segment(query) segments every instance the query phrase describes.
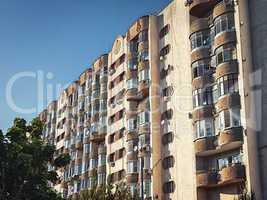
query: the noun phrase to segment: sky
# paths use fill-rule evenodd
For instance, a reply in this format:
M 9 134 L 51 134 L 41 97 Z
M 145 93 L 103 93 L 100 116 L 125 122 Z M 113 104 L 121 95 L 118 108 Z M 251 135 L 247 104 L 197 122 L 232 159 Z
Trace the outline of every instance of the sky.
M 65 87 L 79 76 L 100 55 L 109 51 L 114 41 L 117 36 L 125 33 L 133 22 L 141 16 L 156 13 L 162 9 L 172 1 L 170 0 L 63 0 L 0 0 L 0 128 L 5 132 L 12 124 L 14 117 L 22 117 L 29 121 L 34 117 L 52 100 L 57 98 L 58 90 Z M 53 93 L 47 93 L 47 88 Z

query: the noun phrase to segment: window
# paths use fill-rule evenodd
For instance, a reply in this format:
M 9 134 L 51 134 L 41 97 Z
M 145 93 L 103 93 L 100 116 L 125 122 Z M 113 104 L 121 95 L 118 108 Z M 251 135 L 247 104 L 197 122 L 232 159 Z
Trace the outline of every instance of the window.
M 139 126 L 140 125 L 142 125 L 149 122 L 150 118 L 150 113 L 147 111 L 143 112 L 142 112 L 138 114 L 138 118 L 137 118 Z
M 174 166 L 174 157 L 172 156 L 167 156 L 169 157 L 165 157 L 162 162 L 162 165 L 164 169 L 166 169 L 170 168 Z
M 213 119 L 210 119 L 209 118 L 202 120 L 198 121 L 195 123 L 196 137 L 199 138 L 205 137 L 209 137 L 214 135 L 214 124 Z
M 221 131 L 227 128 L 234 127 L 239 127 L 241 125 L 240 116 L 240 108 L 232 108 L 230 109 L 221 111 L 219 114 L 218 119 L 218 131 Z
M 225 62 L 229 62 L 229 61 L 237 59 L 236 50 L 235 45 L 234 47 L 232 43 L 231 45 L 226 45 L 218 48 L 218 50 L 217 48 L 215 53 L 216 61 L 216 65 L 218 65 Z
M 208 30 L 204 31 L 197 32 L 192 34 L 190 38 L 191 42 L 191 49 L 193 50 L 197 48 L 209 46 L 210 44 L 210 35 Z
M 90 169 L 92 169 L 97 168 L 98 164 L 98 159 L 92 159 L 94 158 L 90 159 Z
M 138 61 L 137 57 L 134 57 L 128 60 L 128 68 L 131 70 L 136 70 L 137 69 Z
M 136 89 L 138 86 L 137 79 L 136 78 L 132 78 L 132 79 L 127 80 L 127 89 Z
M 212 98 L 213 96 L 212 91 L 212 87 L 208 87 L 204 89 L 198 89 L 193 91 L 193 105 L 194 109 L 196 107 L 207 105 L 211 105 L 213 102 Z
M 98 173 L 98 179 L 97 177 L 98 183 L 98 185 L 102 185 L 105 184 L 106 180 L 106 174 L 104 173 Z
M 127 143 L 128 149 L 128 153 L 131 153 L 137 150 L 138 142 L 138 140 L 129 140 Z
M 174 181 L 169 181 L 171 182 L 165 182 L 163 185 L 163 191 L 165 194 L 172 193 L 175 191 L 175 185 Z
M 131 160 L 133 161 L 128 161 L 127 164 L 127 173 L 137 173 L 138 171 L 138 160 Z
M 198 77 L 203 76 L 211 69 L 213 69 L 210 66 L 209 60 L 205 59 L 207 60 L 199 60 L 195 62 L 192 64 L 192 68 L 193 78 L 197 78 Z
M 168 33 L 170 29 L 170 25 L 168 24 L 166 25 L 161 29 L 159 33 L 159 37 L 162 38 Z
M 145 30 L 141 32 L 140 31 L 138 38 L 138 42 L 141 42 L 148 41 L 148 32 L 149 31 Z
M 135 130 L 137 127 L 137 122 L 136 118 L 130 118 L 129 120 L 128 118 L 127 124 L 128 130 L 131 131 Z
M 144 50 L 146 51 L 139 52 L 138 58 L 139 56 L 139 61 L 143 61 L 142 62 L 150 60 L 149 59 L 149 55 L 148 50 Z
M 146 134 L 141 134 L 143 135 L 139 135 L 139 147 L 141 147 L 141 148 L 147 145 L 150 145 L 150 135 Z
M 216 103 L 218 99 L 218 88 L 216 84 L 212 86 L 212 95 L 213 103 Z
M 125 148 L 123 148 L 119 150 L 118 153 L 118 158 L 116 159 L 120 159 L 124 156 L 125 152 Z
M 162 90 L 162 95 L 165 97 L 169 97 L 173 95 L 174 91 L 173 87 L 171 86 L 169 86 L 165 88 Z
M 219 78 L 217 82 L 218 86 L 218 95 L 221 96 L 228 94 L 235 93 L 233 92 L 238 92 L 238 74 L 230 74 Z
M 106 100 L 102 99 L 100 101 L 100 111 L 102 112 L 106 111 L 107 107 L 107 103 Z
M 84 147 L 83 147 L 85 155 L 87 153 L 90 153 L 90 144 L 84 144 Z
M 173 132 L 169 132 L 165 134 L 162 136 L 162 141 L 163 145 L 166 145 L 172 142 L 173 142 L 174 136 Z
M 99 119 L 100 127 L 105 127 L 107 124 L 107 117 L 105 116 L 101 116 Z
M 129 47 L 128 51 L 132 53 L 139 51 L 138 50 L 138 45 L 137 41 L 133 40 L 129 42 L 129 44 L 128 49 Z
M 136 196 L 138 191 L 138 187 L 137 183 L 129 183 L 129 189 L 132 197 L 135 197 Z
M 145 198 L 151 197 L 151 180 L 144 180 L 144 192 Z
M 96 133 L 98 130 L 98 124 L 96 123 L 92 123 L 91 126 L 91 133 Z
M 98 157 L 98 165 L 100 166 L 104 166 L 106 163 L 106 155 L 104 154 L 99 154 Z
M 99 98 L 100 92 L 100 90 L 98 89 L 94 90 L 92 92 L 92 97 L 95 99 Z
M 242 156 L 239 152 L 238 154 L 230 155 L 226 157 L 218 158 L 217 161 L 217 165 L 219 170 L 221 170 L 226 167 L 236 164 L 238 164 L 242 163 Z
M 215 29 L 215 33 L 216 35 L 222 32 L 227 31 L 233 30 L 235 29 L 234 22 L 234 18 L 233 14 L 226 14 L 222 15 L 216 18 L 214 22 Z
M 170 45 L 169 44 L 167 45 L 160 50 L 160 56 L 164 57 L 165 56 L 170 52 Z
M 149 80 L 149 69 L 143 69 L 145 70 L 141 70 L 138 74 L 138 82 L 140 82 L 144 81 Z

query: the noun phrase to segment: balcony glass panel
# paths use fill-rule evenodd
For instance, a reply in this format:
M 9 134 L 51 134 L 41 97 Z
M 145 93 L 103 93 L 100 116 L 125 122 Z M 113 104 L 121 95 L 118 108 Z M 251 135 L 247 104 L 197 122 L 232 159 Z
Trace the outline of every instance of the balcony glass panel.
M 195 123 L 196 137 L 199 138 L 205 137 L 209 137 L 214 135 L 214 123 L 213 119 L 208 118 L 203 120 L 198 121 Z
M 235 30 L 234 18 L 233 14 L 226 14 L 222 15 L 216 18 L 214 24 L 215 29 L 215 33 L 216 35 L 222 32 L 228 31 Z
M 194 109 L 196 107 L 207 105 L 211 105 L 213 102 L 213 95 L 212 91 L 213 93 L 212 87 L 208 87 L 204 89 L 198 89 L 193 91 L 193 105 Z
M 139 167 L 138 160 L 131 160 L 133 161 L 128 161 L 127 164 L 127 173 L 137 173 L 139 170 L 138 165 Z
M 138 82 L 140 82 L 145 81 L 150 79 L 149 74 L 149 69 L 145 69 L 141 71 L 138 73 Z
M 209 47 L 211 42 L 210 33 L 207 29 L 206 31 L 200 31 L 192 34 L 190 38 L 191 42 L 191 50 L 193 50 L 197 48 L 208 47 Z
M 132 78 L 132 79 L 127 80 L 127 89 L 134 89 L 138 87 L 137 79 L 136 78 Z

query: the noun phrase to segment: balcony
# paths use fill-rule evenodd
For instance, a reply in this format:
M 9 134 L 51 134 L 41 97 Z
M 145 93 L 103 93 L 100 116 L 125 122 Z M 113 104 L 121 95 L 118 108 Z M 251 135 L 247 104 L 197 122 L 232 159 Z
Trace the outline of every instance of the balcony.
M 223 131 L 217 136 L 208 137 L 202 138 L 195 140 L 195 152 L 197 156 L 210 156 L 235 149 L 236 149 L 242 146 L 243 142 L 243 131 L 242 127 L 233 127 L 227 129 Z
M 230 4 L 229 2 L 227 6 L 226 3 L 223 1 L 221 2 L 216 5 L 215 6 L 213 10 L 213 19 L 214 19 L 221 15 L 225 13 L 234 12 L 234 4 L 230 2 Z
M 98 133 L 94 133 L 93 135 L 93 132 L 90 136 L 90 141 L 93 142 L 100 142 L 105 140 L 106 133 L 101 133 L 103 134 Z
M 219 64 L 216 68 L 216 79 L 218 79 L 223 76 L 230 74 L 237 74 L 238 72 L 238 64 L 237 60 L 231 60 L 233 61 L 226 62 Z
M 137 173 L 129 173 L 127 174 L 126 175 L 126 181 L 128 184 L 133 183 L 137 183 L 138 181 L 139 174 Z
M 216 172 L 204 171 L 200 171 L 202 172 L 198 172 L 196 176 L 197 187 L 201 188 L 206 187 L 212 187 L 216 186 L 218 179 L 218 173 Z
M 193 0 L 193 1 L 190 5 L 189 10 L 190 8 L 190 14 L 197 17 L 202 17 L 207 13 L 212 10 L 213 6 L 215 5 L 218 0 Z
M 128 89 L 126 92 L 125 96 L 128 102 L 129 101 L 137 101 L 141 99 L 141 97 L 138 93 L 138 89 L 136 88 L 132 88 L 134 89 Z
M 236 42 L 236 31 L 234 30 L 230 30 L 232 31 L 224 31 L 216 35 L 214 39 L 214 45 L 213 47 L 215 51 L 218 47 L 219 47 L 225 44 L 232 43 Z
M 142 98 L 146 98 L 149 94 L 149 90 L 150 82 L 149 80 L 145 80 L 140 82 L 139 83 L 138 88 L 138 92 L 141 96 Z
M 192 49 L 191 56 L 191 63 L 195 62 L 195 61 L 207 58 L 210 58 L 210 46 L 202 46 L 204 47 L 199 47 L 194 49 L 193 51 Z
M 238 164 L 234 164 L 230 166 L 228 166 L 224 168 L 219 172 L 220 176 L 220 179 L 218 183 L 221 185 L 225 185 L 235 183 L 241 182 L 245 180 L 246 176 L 245 170 L 245 166 L 240 163 Z

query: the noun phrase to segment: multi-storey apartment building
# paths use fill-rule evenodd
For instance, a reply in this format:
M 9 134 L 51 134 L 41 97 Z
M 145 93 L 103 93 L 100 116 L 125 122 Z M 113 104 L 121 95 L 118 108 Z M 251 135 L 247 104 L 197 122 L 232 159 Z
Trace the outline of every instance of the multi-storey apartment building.
M 116 38 L 110 52 L 99 57 L 79 78 L 63 91 L 57 102 L 53 102 L 39 117 L 45 122 L 44 136 L 56 145 L 56 154 L 69 153 L 72 159 L 68 167 L 58 171 L 63 179 L 54 187 L 66 196 L 77 196 L 81 189 L 90 188 L 95 180 L 98 185 L 104 184 L 108 176 L 113 183 L 126 182 L 132 194 L 138 193 L 145 199 L 162 199 L 234 200 L 246 189 L 255 193 L 257 199 L 267 199 L 266 166 L 267 161 L 265 127 L 266 116 L 262 111 L 265 107 L 264 85 L 265 81 L 261 78 L 266 70 L 263 60 L 267 57 L 261 53 L 266 49 L 266 42 L 260 43 L 267 23 L 263 12 L 267 5 L 263 1 L 233 0 L 189 0 L 185 1 L 175 0 L 156 15 L 149 15 L 141 17 L 132 24 L 126 33 Z

